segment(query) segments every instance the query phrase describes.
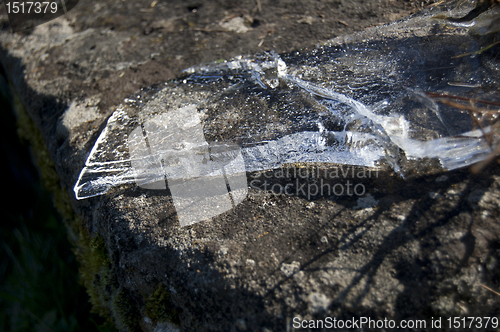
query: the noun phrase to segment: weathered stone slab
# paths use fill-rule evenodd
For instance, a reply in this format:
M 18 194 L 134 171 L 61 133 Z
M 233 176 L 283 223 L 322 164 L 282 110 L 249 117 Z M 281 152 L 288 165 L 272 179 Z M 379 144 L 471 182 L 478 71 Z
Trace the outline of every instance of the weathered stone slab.
M 359 177 L 360 168 L 347 165 L 329 165 L 329 170 L 339 172 L 340 183 L 363 183 L 367 190 L 362 195 L 323 195 L 312 198 L 299 192 L 291 195 L 250 187 L 246 199 L 230 211 L 188 227 L 180 227 L 172 197 L 167 191 L 155 191 L 133 186 L 117 186 L 104 195 L 77 201 L 71 190 L 88 155 L 107 120 L 123 100 L 139 89 L 172 79 L 188 66 L 246 53 L 256 53 L 259 47 L 267 43 L 279 53 L 320 42 L 323 37 L 306 40 L 343 16 L 320 16 L 330 6 L 348 9 L 352 3 L 334 2 L 323 9 L 308 3 L 311 14 L 293 14 L 300 9 L 260 2 L 241 3 L 240 21 L 232 21 L 231 12 L 223 13 L 214 6 L 114 1 L 107 3 L 81 4 L 65 16 L 25 34 L 0 33 L 1 61 L 26 109 L 44 136 L 49 154 L 56 164 L 62 188 L 71 194 L 71 204 L 82 223 L 79 244 L 86 283 L 96 308 L 113 319 L 120 330 L 166 331 L 179 329 L 189 331 L 290 331 L 298 316 L 302 319 L 323 319 L 328 316 L 346 320 L 367 317 L 374 319 L 425 319 L 429 327 L 432 317 L 443 317 L 443 326 L 451 316 L 498 316 L 499 297 L 480 286 L 497 289 L 499 229 L 496 221 L 499 215 L 500 181 L 497 164 L 474 176 L 466 169 L 443 173 L 419 172 L 406 181 L 390 170 L 384 169 L 367 177 Z M 306 176 L 294 173 L 281 178 L 271 171 L 249 173 L 247 179 L 269 179 L 282 186 L 291 181 L 305 185 L 317 182 L 319 165 L 291 165 L 294 172 L 307 170 Z M 410 30 L 373 29 L 351 38 L 342 37 L 335 42 L 354 44 L 381 34 L 397 31 L 397 38 L 421 38 L 433 33 L 423 20 L 421 30 Z M 298 25 L 311 26 L 312 32 L 295 36 L 284 30 Z M 261 18 L 261 26 L 247 27 L 245 15 Z M 498 83 L 481 80 L 486 95 Z M 156 88 L 133 94 L 155 96 Z M 272 15 L 289 17 L 272 25 Z M 183 86 L 182 77 L 168 86 Z M 360 8 L 364 16 L 375 8 Z M 491 54 L 484 57 L 495 68 Z

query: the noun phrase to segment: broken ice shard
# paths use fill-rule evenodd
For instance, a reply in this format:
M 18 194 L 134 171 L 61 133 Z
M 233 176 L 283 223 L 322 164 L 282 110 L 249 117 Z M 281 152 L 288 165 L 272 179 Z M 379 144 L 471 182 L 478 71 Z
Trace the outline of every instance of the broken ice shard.
M 441 20 L 433 19 L 437 14 L 462 18 L 469 8 L 434 7 L 397 23 L 370 29 L 360 34 L 336 39 L 316 49 L 278 55 L 266 53 L 188 69 L 183 76 L 174 81 L 142 90 L 135 98 L 126 100 L 112 116 L 92 149 L 74 189 L 78 199 L 104 194 L 112 187 L 134 183 L 151 188 L 164 185 L 164 176 L 173 181 L 189 178 L 195 162 L 173 163 L 165 153 L 160 163 L 157 155 L 144 147 L 144 153 L 136 153 L 130 145 L 130 137 L 137 130 L 154 131 L 146 128 L 151 121 L 165 116 L 178 128 L 189 127 L 190 116 L 168 116 L 185 109 L 195 112 L 199 122 L 199 129 L 207 143 L 190 145 L 190 138 L 177 133 L 178 143 L 194 150 L 185 152 L 193 158 L 217 159 L 206 151 L 210 145 L 225 144 L 238 147 L 238 152 L 228 156 L 225 166 L 240 155 L 246 172 L 273 169 L 289 163 L 314 163 L 341 164 L 376 167 L 385 165 L 402 175 L 419 172 L 419 165 L 430 160 L 443 169 L 449 170 L 470 165 L 486 158 L 491 152 L 492 138 L 496 142 L 496 126 L 486 122 L 478 129 L 468 111 L 437 102 L 425 93 L 432 92 L 441 96 L 458 96 L 467 100 L 498 101 L 499 73 L 497 60 L 493 52 L 484 52 L 476 56 L 460 56 L 478 50 L 482 47 L 470 30 L 474 22 L 464 26 L 450 26 Z M 209 167 L 196 168 L 196 177 L 210 174 Z M 226 174 L 242 173 L 242 167 L 228 167 Z M 175 163 L 165 172 L 158 169 Z M 135 167 L 144 163 L 158 167 Z M 175 140 L 160 137 L 157 142 Z
M 182 108 L 159 114 L 134 129 L 128 138 L 129 155 L 135 176 L 135 182 L 141 187 L 147 189 L 167 189 L 167 181 L 177 213 L 180 225 L 185 226 L 208 219 L 227 211 L 239 204 L 246 197 L 247 189 L 245 167 L 239 147 L 224 143 L 213 143 L 209 145 L 205 140 L 197 109 L 193 104 Z

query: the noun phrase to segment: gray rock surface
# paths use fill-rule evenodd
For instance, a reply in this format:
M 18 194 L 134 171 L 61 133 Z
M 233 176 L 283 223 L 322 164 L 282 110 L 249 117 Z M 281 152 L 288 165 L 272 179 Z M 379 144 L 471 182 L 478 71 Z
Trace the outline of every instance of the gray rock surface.
M 95 258 L 89 286 L 99 293 L 93 298 L 102 314 L 111 316 L 120 330 L 168 331 L 291 331 L 295 319 L 323 319 L 328 316 L 346 320 L 367 317 L 374 319 L 424 319 L 429 330 L 432 317 L 442 317 L 444 330 L 452 330 L 446 325 L 448 317 L 499 317 L 500 297 L 480 285 L 500 290 L 498 278 L 500 178 L 496 161 L 477 176 L 465 169 L 439 174 L 419 174 L 405 181 L 389 171 L 367 183 L 370 193 L 364 196 L 323 197 L 315 200 L 251 189 L 247 198 L 233 210 L 189 227 L 179 227 L 171 197 L 167 194 L 130 187 L 117 188 L 103 196 L 77 201 L 71 190 L 88 155 L 107 119 L 120 103 L 139 89 L 172 79 L 188 66 L 272 48 L 279 53 L 313 46 L 347 31 L 359 30 L 369 24 L 390 22 L 406 13 L 401 2 L 361 2 L 295 3 L 242 2 L 238 7 L 228 2 L 196 4 L 177 2 L 130 2 L 116 1 L 92 3 L 82 2 L 72 11 L 58 19 L 26 33 L 11 34 L 2 15 L 4 28 L 0 35 L 0 60 L 25 108 L 42 134 L 61 181 L 61 188 L 71 193 L 71 205 L 92 240 L 88 246 Z M 373 29 L 358 38 L 378 33 Z M 361 23 L 356 15 L 367 19 Z

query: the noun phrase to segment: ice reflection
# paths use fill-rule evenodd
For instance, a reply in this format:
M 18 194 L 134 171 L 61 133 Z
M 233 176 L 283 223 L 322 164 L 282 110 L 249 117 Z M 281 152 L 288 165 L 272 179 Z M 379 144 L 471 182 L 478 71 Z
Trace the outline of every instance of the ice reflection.
M 459 56 L 481 48 L 467 27 L 450 27 L 432 18 L 444 9 L 433 8 L 428 11 L 394 24 L 369 30 L 361 34 L 339 39 L 317 49 L 280 55 L 272 53 L 234 59 L 223 63 L 191 68 L 177 81 L 144 90 L 134 99 L 129 99 L 114 113 L 92 150 L 75 187 L 76 198 L 80 199 L 103 194 L 113 187 L 134 182 L 143 188 L 162 189 L 168 184 L 173 196 L 177 187 L 193 193 L 196 186 L 205 187 L 205 181 L 188 190 L 181 181 L 215 174 L 211 169 L 225 169 L 224 176 L 276 168 L 288 163 L 324 163 L 391 168 L 402 176 L 409 173 L 424 174 L 428 168 L 418 166 L 432 160 L 445 171 L 467 166 L 487 158 L 497 140 L 496 127 L 485 121 L 481 130 L 476 128 L 469 112 L 429 97 L 428 92 L 461 97 L 466 100 L 496 101 L 499 84 L 498 64 L 494 53 L 485 52 L 478 56 Z M 217 165 L 207 142 L 224 142 L 235 147 L 221 166 Z M 445 8 L 446 15 L 463 16 L 463 11 L 454 12 Z M 166 132 L 160 127 L 167 123 L 175 124 Z M 230 191 L 221 182 L 220 193 Z M 244 188 L 240 179 L 235 188 Z M 490 136 L 490 143 L 485 139 L 485 132 Z M 225 183 L 232 187 L 230 178 Z M 220 206 L 230 206 L 227 201 Z

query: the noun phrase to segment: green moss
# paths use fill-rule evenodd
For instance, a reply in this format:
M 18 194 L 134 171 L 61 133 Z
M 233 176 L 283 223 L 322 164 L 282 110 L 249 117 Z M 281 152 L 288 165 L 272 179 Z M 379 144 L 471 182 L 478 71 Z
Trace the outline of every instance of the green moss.
M 145 312 L 147 316 L 151 319 L 153 323 L 163 322 L 167 321 L 172 322 L 179 324 L 179 314 L 177 310 L 171 306 L 170 301 L 170 293 L 164 288 L 163 284 L 159 284 L 155 291 L 147 298 L 145 306 Z
M 67 189 L 63 186 L 55 169 L 55 165 L 48 152 L 42 135 L 26 111 L 18 95 L 14 95 L 14 105 L 18 121 L 18 134 L 21 139 L 28 141 L 32 148 L 33 153 L 41 172 L 43 185 L 53 193 L 54 204 L 64 220 L 68 233 L 68 238 L 73 246 L 73 250 L 80 264 L 80 282 L 85 286 L 92 305 L 92 311 L 107 319 L 108 327 L 112 324 L 124 331 L 137 331 L 140 319 L 139 306 L 130 292 L 119 285 L 112 263 L 109 257 L 105 239 L 100 235 L 92 235 L 72 209 L 70 196 Z M 177 310 L 171 308 L 169 301 L 169 293 L 160 285 L 145 301 L 146 305 L 142 308 L 154 322 L 164 321 L 179 322 Z
M 41 133 L 26 111 L 18 95 L 14 94 L 13 103 L 17 118 L 18 135 L 21 139 L 26 141 L 31 145 L 33 154 L 40 169 L 43 186 L 53 193 L 53 203 L 62 217 L 66 226 L 68 238 L 73 246 L 73 250 L 80 264 L 80 281 L 86 288 L 93 308 L 92 312 L 96 313 L 108 320 L 108 324 L 119 321 L 120 313 L 113 312 L 114 307 L 124 311 L 124 303 L 128 303 L 124 298 L 124 294 L 118 292 L 118 284 L 115 275 L 112 270 L 112 265 L 107 252 L 104 238 L 99 235 L 92 237 L 88 230 L 72 209 L 70 196 L 66 187 L 62 186 L 53 161 L 50 156 Z M 113 306 L 112 303 L 121 303 L 117 306 Z M 15 91 L 12 85 L 10 90 Z
M 132 297 L 128 290 L 122 287 L 116 292 L 113 298 L 112 303 L 113 312 L 115 320 L 116 326 L 121 330 L 136 331 L 140 330 L 138 323 L 140 319 L 139 313 L 136 308 L 135 304 L 132 299 Z
M 91 238 L 90 234 L 86 231 L 82 230 L 80 233 L 80 246 L 75 250 L 78 259 L 81 265 L 80 271 L 81 281 L 85 286 L 90 297 L 90 301 L 93 307 L 92 311 L 102 316 L 111 320 L 112 316 L 111 312 L 107 306 L 107 303 L 111 298 L 108 285 L 110 279 L 111 269 L 111 263 L 107 255 L 104 240 L 100 235 Z
M 115 326 L 121 330 L 128 331 L 134 331 L 138 330 L 138 324 L 140 317 L 137 307 L 129 291 L 119 285 L 110 260 L 107 251 L 104 239 L 100 234 L 91 238 L 87 231 L 81 231 L 81 250 L 79 253 L 79 260 L 81 264 L 80 274 L 86 287 L 93 307 L 93 311 L 108 319 L 109 322 L 114 322 Z
M 118 284 L 111 262 L 108 255 L 104 239 L 101 235 L 97 235 L 91 238 L 86 231 L 81 231 L 81 241 L 83 250 L 78 257 L 81 264 L 81 276 L 89 294 L 91 302 L 93 306 L 93 311 L 108 319 L 109 322 L 114 322 L 115 326 L 121 330 L 128 331 L 134 331 L 138 330 L 138 323 L 140 318 L 134 302 L 129 292 Z
M 140 318 L 136 305 L 129 291 L 119 285 L 110 260 L 103 237 L 99 235 L 92 237 L 87 233 L 89 232 L 82 229 L 80 242 L 82 250 L 79 256 L 79 260 L 81 264 L 80 274 L 89 294 L 93 309 L 93 311 L 108 319 L 109 322 L 113 322 L 118 329 L 126 331 L 137 331 Z
M 78 235 L 81 224 L 77 218 L 71 206 L 71 202 L 67 188 L 61 186 L 60 179 L 55 169 L 55 164 L 50 157 L 43 138 L 42 134 L 38 129 L 35 124 L 26 111 L 22 103 L 18 94 L 13 94 L 13 106 L 17 117 L 18 135 L 20 139 L 26 141 L 31 145 L 33 154 L 41 173 L 41 180 L 44 187 L 53 193 L 53 201 L 55 206 L 62 217 L 67 227 L 69 240 L 75 247 L 78 243 Z M 11 91 L 15 91 L 11 83 L 10 85 Z

